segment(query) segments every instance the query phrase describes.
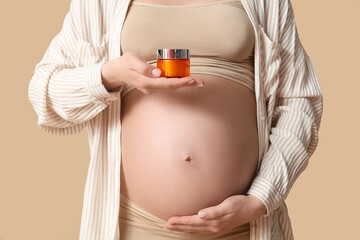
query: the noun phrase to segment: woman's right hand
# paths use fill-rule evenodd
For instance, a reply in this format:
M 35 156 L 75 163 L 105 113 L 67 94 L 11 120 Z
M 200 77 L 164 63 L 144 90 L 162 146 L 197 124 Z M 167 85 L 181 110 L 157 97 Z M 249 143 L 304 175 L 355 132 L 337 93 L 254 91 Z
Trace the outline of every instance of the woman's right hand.
M 131 52 L 126 52 L 118 58 L 105 63 L 102 67 L 101 72 L 102 80 L 105 87 L 109 91 L 110 91 L 125 83 L 132 85 L 141 91 L 145 94 L 151 94 L 154 90 L 162 88 L 176 88 L 193 85 L 204 84 L 204 80 L 196 76 L 191 76 L 179 78 L 175 78 L 159 77 L 161 73 L 159 71 L 156 75 L 156 71 L 152 72 L 157 68 L 147 63 L 145 59 L 137 53 Z

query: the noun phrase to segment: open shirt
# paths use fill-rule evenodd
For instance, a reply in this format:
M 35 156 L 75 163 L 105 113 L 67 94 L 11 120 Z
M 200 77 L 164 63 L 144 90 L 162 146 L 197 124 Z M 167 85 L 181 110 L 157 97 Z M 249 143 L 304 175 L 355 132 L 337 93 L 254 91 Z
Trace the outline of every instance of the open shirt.
M 41 60 L 36 66 L 28 87 L 28 97 L 38 117 L 38 126 L 47 133 L 59 135 L 77 134 L 87 127 L 91 157 L 85 187 L 79 240 L 119 240 L 120 176 L 121 149 L 120 95 L 123 85 L 110 92 L 105 89 L 101 77 L 101 68 L 104 63 L 120 56 L 120 34 L 123 26 L 130 0 L 72 0 L 69 11 L 65 17 L 61 31 L 54 37 Z M 318 135 L 323 107 L 322 94 L 314 68 L 298 37 L 291 0 L 241 0 L 254 28 L 256 38 L 254 55 L 255 73 L 255 91 L 257 107 L 257 122 L 259 142 L 259 159 L 257 167 L 257 174 L 247 193 L 254 195 L 262 201 L 267 209 L 266 215 L 250 222 L 250 239 L 273 240 L 289 240 L 294 238 L 285 200 L 295 181 L 308 165 L 309 159 L 315 150 L 319 139 Z

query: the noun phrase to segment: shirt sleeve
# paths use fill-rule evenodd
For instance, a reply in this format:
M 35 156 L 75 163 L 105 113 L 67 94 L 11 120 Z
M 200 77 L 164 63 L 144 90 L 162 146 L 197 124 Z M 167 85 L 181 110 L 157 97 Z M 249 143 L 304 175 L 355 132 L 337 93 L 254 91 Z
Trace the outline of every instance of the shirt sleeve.
M 87 121 L 93 118 L 103 110 L 113 101 L 117 100 L 121 87 L 115 89 L 111 92 L 107 91 L 102 82 L 101 73 L 101 69 L 105 59 L 106 49 L 105 45 L 98 48 L 91 48 L 90 45 L 85 45 L 87 42 L 79 37 L 81 21 L 86 16 L 83 14 L 96 14 L 96 9 L 90 11 L 84 8 L 89 5 L 83 3 L 82 0 L 71 0 L 70 9 L 65 17 L 61 31 L 54 37 L 40 62 L 36 66 L 28 87 L 28 97 L 38 117 L 38 124 L 41 129 L 49 133 L 59 135 L 63 135 L 79 133 L 87 124 Z
M 271 123 L 271 129 L 269 138 L 270 144 L 267 151 L 264 154 L 259 171 L 254 180 L 247 193 L 257 197 L 266 205 L 267 213 L 263 216 L 269 216 L 275 209 L 279 207 L 286 198 L 299 175 L 304 171 L 308 164 L 310 158 L 316 149 L 319 139 L 319 131 L 323 108 L 323 99 L 322 94 L 316 74 L 313 66 L 299 39 L 295 22 L 294 14 L 290 0 L 283 0 L 281 8 L 281 16 L 284 20 L 280 26 L 281 62 L 277 95 L 276 102 Z

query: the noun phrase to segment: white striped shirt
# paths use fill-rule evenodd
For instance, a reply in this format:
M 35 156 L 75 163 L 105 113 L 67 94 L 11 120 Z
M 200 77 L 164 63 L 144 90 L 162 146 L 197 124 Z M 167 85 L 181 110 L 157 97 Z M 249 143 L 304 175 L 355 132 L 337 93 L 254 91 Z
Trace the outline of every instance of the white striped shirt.
M 80 240 L 118 240 L 120 234 L 118 221 L 120 202 L 121 124 L 120 119 L 121 95 L 122 85 L 110 93 L 105 89 L 101 79 L 101 68 L 104 63 L 120 56 L 120 36 L 130 0 L 72 0 L 70 10 L 66 16 L 61 31 L 54 37 L 42 59 L 36 66 L 33 76 L 29 83 L 28 96 L 31 103 L 38 116 L 38 124 L 41 129 L 51 134 L 62 135 L 77 134 L 87 125 L 91 158 L 87 176 L 84 195 L 80 234 Z M 257 196 L 266 206 L 267 214 L 250 222 L 250 240 L 294 239 L 291 223 L 284 201 L 297 178 L 305 169 L 318 144 L 318 135 L 323 108 L 322 94 L 314 68 L 298 37 L 291 0 L 241 0 L 254 28 L 256 39 L 254 56 L 255 60 L 255 91 L 257 107 L 257 119 L 259 139 L 259 159 L 256 177 L 247 193 Z

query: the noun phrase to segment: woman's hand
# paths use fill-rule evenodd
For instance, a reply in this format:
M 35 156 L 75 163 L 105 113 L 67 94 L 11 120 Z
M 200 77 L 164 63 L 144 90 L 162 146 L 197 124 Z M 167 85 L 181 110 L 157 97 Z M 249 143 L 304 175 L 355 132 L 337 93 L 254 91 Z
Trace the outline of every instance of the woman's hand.
M 191 76 L 179 78 L 175 78 L 159 77 L 162 71 L 156 72 L 151 71 L 157 68 L 147 63 L 145 59 L 137 53 L 131 52 L 126 52 L 121 56 L 102 65 L 101 74 L 103 84 L 108 91 L 111 91 L 116 88 L 125 83 L 132 85 L 144 93 L 149 95 L 154 90 L 162 88 L 177 88 L 187 86 L 196 85 L 205 82 L 200 78 Z M 188 84 L 191 80 L 195 80 L 192 83 Z
M 265 215 L 267 210 L 264 204 L 257 197 L 250 195 L 235 195 L 229 197 L 219 204 L 219 205 L 206 208 L 199 211 L 198 215 L 186 216 L 171 216 L 164 225 L 164 228 L 173 231 L 177 231 L 191 233 L 219 233 L 227 231 Z M 205 211 L 207 215 L 201 218 L 200 213 Z

